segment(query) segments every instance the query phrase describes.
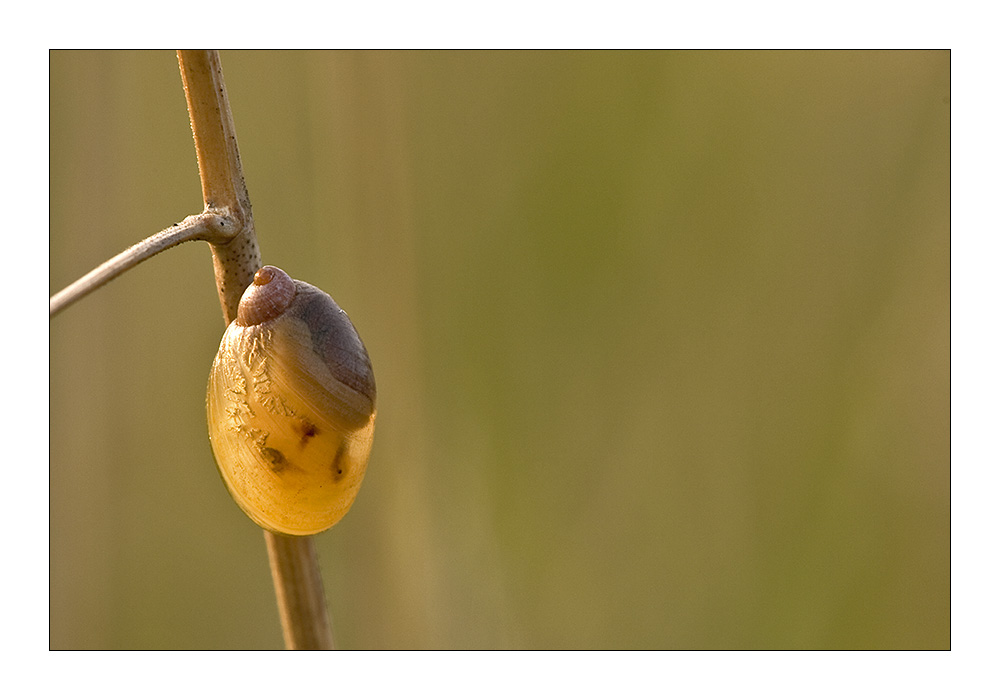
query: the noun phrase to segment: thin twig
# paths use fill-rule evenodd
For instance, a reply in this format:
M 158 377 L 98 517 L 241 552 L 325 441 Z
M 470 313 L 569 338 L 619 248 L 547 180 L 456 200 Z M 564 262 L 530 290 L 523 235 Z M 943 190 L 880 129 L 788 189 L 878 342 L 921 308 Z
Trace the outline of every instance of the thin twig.
M 241 166 L 233 119 L 226 91 L 218 52 L 213 50 L 178 50 L 178 59 L 192 124 L 206 211 L 222 211 L 234 221 L 237 230 L 231 241 L 212 243 L 213 260 L 221 305 L 226 324 L 235 318 L 240 297 L 262 264 L 255 234 L 250 203 Z M 288 537 L 264 531 L 286 646 L 290 649 L 333 649 L 333 637 L 315 548 L 311 537 Z
M 181 243 L 193 240 L 205 240 L 226 235 L 226 230 L 233 230 L 233 223 L 225 217 L 213 212 L 204 212 L 186 218 L 182 221 L 136 244 L 97 267 L 86 275 L 57 293 L 50 298 L 50 318 L 67 307 L 121 274 L 156 254 Z

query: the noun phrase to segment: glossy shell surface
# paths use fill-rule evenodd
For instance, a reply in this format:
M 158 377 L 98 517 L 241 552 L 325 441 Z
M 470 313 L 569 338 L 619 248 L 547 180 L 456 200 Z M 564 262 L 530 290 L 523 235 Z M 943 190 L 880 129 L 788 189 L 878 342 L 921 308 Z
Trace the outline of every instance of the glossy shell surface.
M 210 374 L 207 403 L 211 444 L 223 481 L 240 507 L 260 526 L 287 535 L 308 535 L 323 531 L 339 521 L 352 505 L 362 482 L 372 443 L 376 412 L 374 376 L 368 354 L 347 314 L 324 292 L 301 281 L 268 273 L 260 285 L 261 269 L 242 300 L 262 295 L 270 284 L 284 297 L 262 314 L 241 305 L 238 317 L 226 330 Z M 286 281 L 294 284 L 290 295 Z

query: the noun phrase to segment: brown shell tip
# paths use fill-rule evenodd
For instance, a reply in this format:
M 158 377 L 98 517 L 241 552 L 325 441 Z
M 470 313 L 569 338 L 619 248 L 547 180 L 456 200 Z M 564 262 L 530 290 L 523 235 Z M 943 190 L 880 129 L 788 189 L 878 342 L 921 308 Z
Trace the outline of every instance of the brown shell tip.
M 289 275 L 276 266 L 264 266 L 255 273 L 253 282 L 244 293 L 238 306 L 237 322 L 244 326 L 254 325 L 274 319 L 287 309 L 296 293 L 295 283 Z
M 259 286 L 263 286 L 269 283 L 277 274 L 286 274 L 281 270 L 273 266 L 265 266 L 256 271 L 254 277 L 253 284 Z

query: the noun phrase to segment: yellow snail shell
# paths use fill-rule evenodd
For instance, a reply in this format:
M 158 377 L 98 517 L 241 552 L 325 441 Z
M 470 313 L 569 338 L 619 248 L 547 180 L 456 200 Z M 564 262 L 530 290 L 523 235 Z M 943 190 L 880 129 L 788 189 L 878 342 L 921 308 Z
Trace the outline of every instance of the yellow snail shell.
M 210 440 L 221 475 L 231 495 L 251 519 L 268 530 L 289 535 L 309 535 L 323 531 L 338 522 L 351 507 L 363 479 L 373 439 L 376 391 L 373 372 L 367 351 L 346 313 L 323 290 L 291 278 L 279 268 L 267 265 L 259 270 L 240 301 L 237 318 L 227 328 L 210 373 L 207 402 Z

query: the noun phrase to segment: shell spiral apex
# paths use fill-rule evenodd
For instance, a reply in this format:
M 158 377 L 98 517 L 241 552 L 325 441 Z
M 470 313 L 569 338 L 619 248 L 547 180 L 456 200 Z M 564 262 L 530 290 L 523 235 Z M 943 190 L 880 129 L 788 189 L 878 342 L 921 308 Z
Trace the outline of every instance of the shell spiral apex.
M 243 294 L 238 307 L 237 321 L 244 326 L 255 325 L 273 319 L 285 311 L 291 303 L 296 293 L 295 281 L 281 269 L 273 266 L 264 266 L 255 273 L 253 282 Z

